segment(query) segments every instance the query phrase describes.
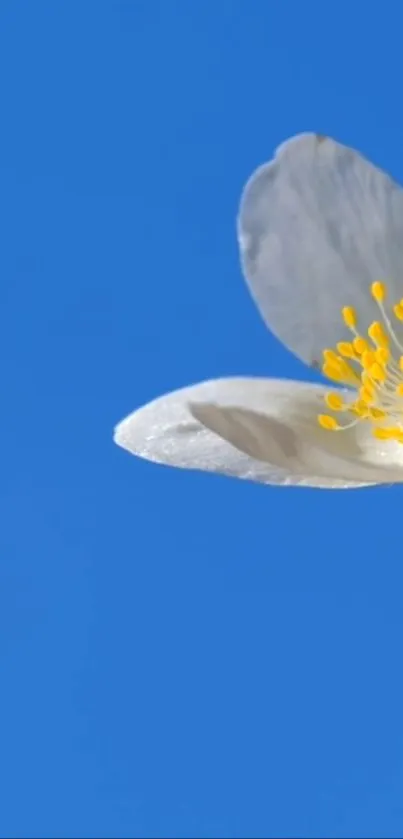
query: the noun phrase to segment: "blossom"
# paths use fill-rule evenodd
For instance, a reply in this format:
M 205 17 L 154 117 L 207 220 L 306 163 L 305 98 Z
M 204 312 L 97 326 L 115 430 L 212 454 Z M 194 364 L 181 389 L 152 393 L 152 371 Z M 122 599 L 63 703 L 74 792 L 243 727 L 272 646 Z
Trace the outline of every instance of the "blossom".
M 280 145 L 272 161 L 258 168 L 243 189 L 238 220 L 238 235 L 243 273 L 259 309 L 271 331 L 306 364 L 322 372 L 332 385 L 270 379 L 236 378 L 207 381 L 162 396 L 126 417 L 115 429 L 115 442 L 133 454 L 159 463 L 226 474 L 265 483 L 333 488 L 349 488 L 403 481 L 403 190 L 388 176 L 355 151 L 321 135 L 306 132 Z

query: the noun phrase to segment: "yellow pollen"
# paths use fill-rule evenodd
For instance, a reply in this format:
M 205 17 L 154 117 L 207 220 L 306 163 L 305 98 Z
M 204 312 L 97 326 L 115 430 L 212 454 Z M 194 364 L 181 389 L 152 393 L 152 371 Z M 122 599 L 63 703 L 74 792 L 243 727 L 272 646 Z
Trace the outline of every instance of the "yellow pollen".
M 374 396 L 375 392 L 375 389 L 374 384 L 371 378 L 368 374 L 364 372 L 361 376 L 361 381 L 363 386 Z
M 379 427 L 373 429 L 373 434 L 377 439 L 384 440 L 394 440 L 400 443 L 403 443 L 403 428 L 390 426 L 388 427 Z
M 394 305 L 393 309 L 395 316 L 399 321 L 403 321 L 403 307 L 402 302 L 398 303 L 399 304 Z
M 373 434 L 377 439 L 384 440 L 390 439 L 389 430 L 390 429 L 384 428 L 374 428 L 373 430 Z
M 390 358 L 390 350 L 386 347 L 378 347 L 376 351 L 375 352 L 375 358 L 378 363 L 384 366 L 389 362 Z
M 324 402 L 331 412 L 342 413 L 347 421 L 340 425 L 336 418 L 326 413 L 318 415 L 317 419 L 320 426 L 325 429 L 335 431 L 351 428 L 363 421 L 371 422 L 373 435 L 380 440 L 391 440 L 403 444 L 403 341 L 398 332 L 394 330 L 384 306 L 388 291 L 385 283 L 377 281 L 370 285 L 370 294 L 379 307 L 379 319 L 370 324 L 364 337 L 357 331 L 357 314 L 355 308 L 346 305 L 341 311 L 343 321 L 353 334 L 350 341 L 340 341 L 335 348 L 326 348 L 323 352 L 323 363 L 322 370 L 325 376 L 337 383 L 356 390 L 356 399 L 345 398 L 342 390 L 325 394 Z M 398 321 L 403 322 L 403 297 L 391 307 Z
M 371 351 L 365 351 L 362 355 L 361 359 L 361 363 L 363 367 L 365 370 L 369 370 L 372 365 L 376 362 L 376 357 L 375 352 Z
M 378 303 L 382 303 L 386 296 L 386 287 L 384 283 L 378 281 L 371 284 L 371 292 L 372 296 Z
M 351 406 L 352 412 L 361 419 L 367 418 L 370 414 L 370 410 L 367 404 L 363 400 L 359 399 Z
M 336 420 L 332 417 L 324 414 L 319 414 L 318 419 L 319 425 L 323 428 L 327 430 L 338 430 L 340 427 Z
M 383 419 L 387 416 L 385 412 L 386 411 L 380 410 L 382 409 L 374 408 L 373 407 L 368 409 L 369 416 L 374 420 Z
M 323 356 L 326 363 L 334 364 L 338 364 L 338 357 L 334 350 L 328 349 L 324 349 L 323 352 Z
M 341 356 L 348 358 L 354 359 L 356 355 L 352 343 L 346 342 L 339 342 L 337 345 L 337 349 Z
M 331 380 L 336 382 L 343 383 L 344 381 L 344 377 L 338 368 L 335 367 L 330 364 L 324 364 L 322 370 L 325 376 Z
M 350 383 L 359 384 L 360 382 L 360 378 L 351 365 L 349 364 L 340 357 L 340 368 L 346 382 Z
M 362 387 L 359 391 L 359 396 L 362 402 L 366 404 L 366 405 L 370 405 L 373 402 L 374 394 L 373 390 L 368 387 Z
M 377 438 L 377 439 L 384 440 L 388 439 L 388 436 L 387 429 L 383 428 L 374 428 L 373 431 L 373 436 Z
M 379 363 L 375 362 L 370 368 L 370 375 L 375 381 L 384 382 L 386 378 L 386 371 Z
M 342 309 L 342 315 L 345 325 L 351 329 L 355 328 L 357 322 L 356 313 L 353 307 L 348 306 Z
M 371 324 L 368 330 L 368 335 L 376 345 L 385 347 L 389 347 L 389 339 L 385 332 L 383 327 L 381 323 L 376 321 Z
M 367 341 L 363 338 L 360 336 L 356 336 L 358 337 L 355 337 L 352 343 L 355 351 L 358 355 L 362 355 L 364 352 L 369 350 L 369 346 Z
M 331 410 L 338 411 L 342 411 L 344 407 L 343 399 L 339 394 L 333 393 L 327 393 L 324 398 L 326 404 Z
M 344 358 L 336 354 L 333 350 L 327 349 L 323 350 L 323 355 L 325 362 L 322 368 L 323 373 L 329 378 L 335 381 L 353 384 L 354 383 L 358 383 L 360 380 L 354 369 L 346 362 Z

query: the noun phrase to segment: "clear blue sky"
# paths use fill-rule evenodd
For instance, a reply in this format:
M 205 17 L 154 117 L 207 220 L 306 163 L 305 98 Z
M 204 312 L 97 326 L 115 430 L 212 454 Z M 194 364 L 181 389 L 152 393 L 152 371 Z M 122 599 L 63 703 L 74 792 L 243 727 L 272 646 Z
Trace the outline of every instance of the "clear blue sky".
M 232 374 L 313 378 L 266 330 L 241 279 L 235 235 L 236 208 L 244 181 L 284 138 L 303 130 L 318 130 L 356 147 L 403 182 L 403 152 L 401 35 L 403 12 L 396 3 L 263 0 L 2 0 L 0 7 L 0 138 L 2 419 L 0 565 L 0 790 L 0 834 L 4 837 L 289 837 L 402 837 L 403 825 L 403 553 L 401 547 L 402 491 L 398 489 L 339 493 L 271 488 L 214 476 L 176 471 L 137 460 L 112 444 L 112 426 L 131 410 L 163 392 L 210 377 Z

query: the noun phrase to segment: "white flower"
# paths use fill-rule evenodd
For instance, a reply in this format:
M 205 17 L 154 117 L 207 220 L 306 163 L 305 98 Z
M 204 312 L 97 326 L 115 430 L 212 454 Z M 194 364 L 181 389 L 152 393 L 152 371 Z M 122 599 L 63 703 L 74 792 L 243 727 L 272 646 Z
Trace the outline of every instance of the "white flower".
M 403 190 L 388 177 L 353 150 L 316 134 L 302 134 L 281 145 L 272 161 L 258 169 L 244 188 L 237 227 L 244 273 L 257 304 L 269 327 L 296 355 L 337 383 L 336 389 L 310 383 L 257 379 L 230 379 L 205 382 L 165 395 L 131 414 L 115 430 L 115 443 L 137 455 L 160 463 L 227 474 L 264 483 L 344 488 L 403 481 Z

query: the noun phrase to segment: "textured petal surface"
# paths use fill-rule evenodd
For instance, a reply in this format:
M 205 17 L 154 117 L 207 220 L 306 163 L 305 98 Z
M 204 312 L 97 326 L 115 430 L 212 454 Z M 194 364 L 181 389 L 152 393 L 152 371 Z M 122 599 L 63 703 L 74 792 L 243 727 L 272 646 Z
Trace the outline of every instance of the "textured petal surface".
M 348 333 L 342 322 L 340 311 L 343 306 L 355 306 L 358 312 L 360 329 L 365 331 L 371 322 L 379 317 L 379 311 L 369 295 L 369 285 L 376 280 L 387 281 L 392 304 L 403 297 L 403 190 L 385 174 L 352 149 L 320 135 L 302 134 L 281 145 L 273 161 L 259 168 L 247 183 L 241 200 L 238 229 L 243 269 L 252 293 L 270 329 L 299 356 L 310 365 L 317 367 L 323 349 L 347 338 Z
M 185 468 L 212 471 L 270 484 L 287 484 L 341 488 L 379 482 L 389 483 L 403 479 L 403 448 L 393 443 L 382 443 L 373 439 L 367 426 L 361 425 L 356 432 L 330 433 L 318 427 L 316 416 L 323 408 L 323 394 L 325 390 L 322 386 L 294 382 L 251 378 L 209 381 L 171 393 L 152 402 L 130 415 L 116 427 L 115 442 L 135 455 L 158 462 Z

